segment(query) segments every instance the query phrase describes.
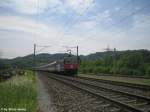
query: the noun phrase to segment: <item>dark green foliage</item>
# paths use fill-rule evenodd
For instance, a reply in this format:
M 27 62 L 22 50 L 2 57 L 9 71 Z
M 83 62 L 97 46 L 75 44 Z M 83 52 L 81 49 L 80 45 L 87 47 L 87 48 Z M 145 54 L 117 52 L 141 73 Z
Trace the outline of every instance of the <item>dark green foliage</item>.
M 141 64 L 142 66 L 143 61 L 143 57 L 141 53 L 139 52 L 128 52 L 130 53 L 126 53 L 120 56 L 120 59 L 118 61 L 119 66 L 122 67 L 128 67 L 134 69 L 136 69 L 138 66 L 138 69 Z
M 146 70 L 146 75 L 150 77 L 150 65 Z
M 126 51 L 120 51 L 112 52 L 114 51 L 104 52 L 99 52 L 85 56 L 81 55 L 80 57 L 82 61 L 80 67 L 79 72 L 86 73 L 94 73 L 99 74 L 97 73 L 114 74 L 118 74 L 134 76 L 150 76 L 150 51 L 146 50 L 130 50 Z M 32 67 L 34 67 L 33 59 L 33 55 L 29 55 L 24 57 L 19 57 L 9 60 L 0 60 L 0 71 L 3 70 L 5 69 L 3 68 L 10 68 L 27 69 L 32 69 Z M 36 66 L 38 66 L 42 64 L 50 63 L 51 62 L 59 59 L 63 59 L 63 57 L 67 54 L 39 54 L 37 55 L 36 56 Z
M 34 60 L 33 55 L 27 55 L 29 56 L 22 57 L 18 57 L 11 60 L 10 63 L 11 64 L 13 68 L 26 69 L 32 69 L 34 66 L 33 58 Z M 35 58 L 36 64 L 35 62 L 35 66 L 38 66 L 44 64 L 49 63 L 55 60 L 62 59 L 63 58 L 65 54 L 37 54 Z
M 0 59 L 0 71 L 2 71 L 7 70 L 11 68 L 10 64 L 6 63 L 5 61 Z
M 104 58 L 100 57 L 96 60 L 90 61 L 85 60 L 81 63 L 80 72 L 87 73 L 94 73 L 99 74 L 97 73 L 114 74 L 128 75 L 133 76 L 146 76 L 150 77 L 150 52 L 146 50 L 134 50 L 132 51 L 126 51 L 118 52 L 114 52 L 114 55 L 112 52 L 107 54 L 106 56 L 106 52 Z

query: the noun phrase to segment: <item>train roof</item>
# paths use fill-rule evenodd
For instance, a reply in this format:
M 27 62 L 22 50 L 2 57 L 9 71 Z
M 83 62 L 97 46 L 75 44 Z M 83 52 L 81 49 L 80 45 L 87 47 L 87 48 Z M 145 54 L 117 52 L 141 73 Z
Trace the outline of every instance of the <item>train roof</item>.
M 58 62 L 55 61 L 54 62 L 47 64 L 41 65 L 43 66 L 35 67 L 38 68 L 43 68 L 54 64 Z
M 46 64 L 42 65 L 38 67 L 35 68 L 42 68 L 50 66 L 56 64 L 56 63 L 61 62 L 64 60 L 62 59 L 60 60 L 59 60 Z

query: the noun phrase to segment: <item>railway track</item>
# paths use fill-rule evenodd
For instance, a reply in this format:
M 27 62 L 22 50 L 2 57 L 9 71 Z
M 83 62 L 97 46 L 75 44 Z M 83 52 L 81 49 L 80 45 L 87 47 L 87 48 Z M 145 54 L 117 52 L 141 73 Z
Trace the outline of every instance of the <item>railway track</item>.
M 78 77 L 78 78 L 86 80 L 84 79 L 88 80 L 95 81 L 102 83 L 112 84 L 115 85 L 128 87 L 138 89 L 145 91 L 150 91 L 150 86 L 146 85 L 135 84 L 131 83 L 124 82 L 114 81 L 101 79 L 97 79 L 85 77 Z
M 142 85 L 126 83 L 112 81 L 104 80 L 100 80 L 91 78 L 77 77 L 80 81 L 81 80 L 85 81 L 89 83 L 91 83 L 95 85 L 98 85 L 100 87 L 104 87 L 108 89 L 112 89 L 113 90 L 122 92 L 127 93 L 133 95 L 134 95 L 148 99 L 150 99 L 150 86 L 146 86 Z
M 100 106 L 104 106 L 106 108 L 110 108 L 110 111 L 115 112 L 119 111 L 120 112 L 128 111 L 133 112 L 150 112 L 150 98 L 142 96 L 143 95 L 136 95 L 131 93 L 123 92 L 118 90 L 114 90 L 109 88 L 102 87 L 96 84 L 97 83 L 92 83 L 92 81 L 83 80 L 83 79 L 69 77 L 57 75 L 50 75 L 49 77 L 53 78 L 54 79 L 62 82 L 70 86 L 72 86 L 95 96 L 103 99 L 105 101 L 103 102 L 102 102 Z

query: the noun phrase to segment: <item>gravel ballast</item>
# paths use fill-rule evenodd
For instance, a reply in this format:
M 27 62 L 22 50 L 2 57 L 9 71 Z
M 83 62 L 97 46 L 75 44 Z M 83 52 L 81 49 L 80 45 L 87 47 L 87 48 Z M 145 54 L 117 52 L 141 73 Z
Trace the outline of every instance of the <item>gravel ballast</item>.
M 49 108 L 52 108 L 53 111 L 62 112 L 110 112 L 110 108 L 114 110 L 118 108 L 114 107 L 109 106 L 109 109 L 108 106 L 109 104 L 102 100 L 103 99 L 98 99 L 98 98 L 91 95 L 87 93 L 71 87 L 53 79 L 50 78 L 46 75 L 52 75 L 49 73 L 38 73 L 38 75 L 41 81 L 44 83 L 45 87 L 47 90 L 50 97 L 51 103 Z M 50 111 L 49 111 L 47 112 L 52 112 Z

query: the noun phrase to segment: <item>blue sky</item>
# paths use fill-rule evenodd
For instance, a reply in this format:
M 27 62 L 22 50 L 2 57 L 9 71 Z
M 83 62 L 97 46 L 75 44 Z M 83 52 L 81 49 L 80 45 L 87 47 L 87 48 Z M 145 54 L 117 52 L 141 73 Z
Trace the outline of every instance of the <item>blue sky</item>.
M 33 44 L 35 43 L 39 45 L 48 45 L 52 46 L 48 48 L 42 52 L 54 53 L 63 52 L 67 49 L 61 46 L 79 46 L 80 54 L 86 54 L 103 51 L 108 45 L 112 48 L 117 48 L 118 50 L 137 49 L 150 49 L 150 0 L 1 0 L 0 3 L 0 57 L 7 58 L 13 58 L 18 56 L 22 56 L 33 53 Z

